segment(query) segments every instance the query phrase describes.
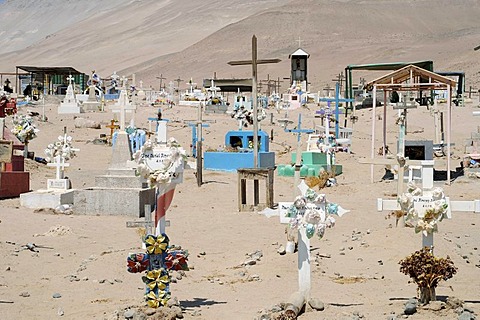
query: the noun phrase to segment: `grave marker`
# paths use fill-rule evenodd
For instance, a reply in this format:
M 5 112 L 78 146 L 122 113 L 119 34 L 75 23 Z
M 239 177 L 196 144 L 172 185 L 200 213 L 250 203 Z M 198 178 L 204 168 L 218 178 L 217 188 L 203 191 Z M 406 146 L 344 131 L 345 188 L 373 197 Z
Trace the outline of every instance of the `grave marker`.
M 336 83 L 335 94 L 335 98 L 319 98 L 319 101 L 326 101 L 328 105 L 328 108 L 330 108 L 330 102 L 335 102 L 335 136 L 338 140 L 339 136 L 339 104 L 342 102 L 349 103 L 347 102 L 352 102 L 356 101 L 354 99 L 344 98 L 340 98 L 340 83 L 338 82 Z M 345 110 L 347 110 L 347 106 L 345 106 Z M 340 73 L 339 76 L 341 75 Z
M 257 86 L 257 65 L 262 64 L 277 63 L 281 61 L 280 59 L 257 59 L 257 39 L 255 35 L 252 36 L 252 60 L 235 61 L 231 61 L 227 63 L 232 66 L 239 65 L 252 65 L 252 88 L 253 110 L 253 138 L 254 168 L 258 168 L 258 109 Z
M 334 226 L 335 222 L 333 215 L 341 216 L 349 211 L 342 208 L 337 204 L 327 201 L 325 194 L 318 194 L 307 186 L 303 180 L 297 187 L 297 196 L 294 202 L 279 202 L 279 208 L 280 222 L 284 224 L 288 223 L 292 229 L 298 229 L 298 259 L 299 291 L 307 300 L 309 297 L 311 286 L 310 249 L 310 239 L 315 234 L 322 238 L 326 229 Z

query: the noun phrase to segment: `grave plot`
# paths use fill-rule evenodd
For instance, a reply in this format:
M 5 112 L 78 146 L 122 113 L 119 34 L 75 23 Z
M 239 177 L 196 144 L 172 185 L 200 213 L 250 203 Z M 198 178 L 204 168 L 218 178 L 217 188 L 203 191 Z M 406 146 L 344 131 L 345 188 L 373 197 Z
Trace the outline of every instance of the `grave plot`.
M 72 142 L 73 141 L 72 137 L 67 135 L 66 127 L 64 127 L 64 134 L 58 137 L 57 141 L 49 144 L 45 150 L 47 166 L 56 168 L 55 179 L 47 179 L 47 189 L 42 189 L 26 193 L 20 194 L 20 201 L 21 205 L 30 208 L 38 209 L 43 208 L 50 208 L 55 209 L 61 205 L 73 205 L 74 201 L 74 191 L 71 187 L 71 183 L 69 179 L 65 177 L 65 169 L 71 165 L 66 161 L 68 161 L 75 157 L 79 149 L 73 147 Z

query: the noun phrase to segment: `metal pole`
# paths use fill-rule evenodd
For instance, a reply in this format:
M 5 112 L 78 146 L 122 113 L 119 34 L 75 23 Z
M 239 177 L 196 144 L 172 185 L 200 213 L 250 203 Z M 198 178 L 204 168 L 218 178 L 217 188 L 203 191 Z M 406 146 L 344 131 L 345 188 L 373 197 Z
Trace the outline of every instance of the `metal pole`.
M 202 178 L 203 170 L 203 166 L 202 139 L 202 105 L 200 102 L 198 109 L 198 113 L 197 132 L 198 130 L 197 137 L 197 148 L 196 152 L 197 158 L 197 186 L 199 187 L 201 186 L 203 181 L 202 182 L 203 176 Z
M 252 87 L 253 109 L 254 118 L 253 121 L 253 140 L 254 152 L 253 150 L 254 158 L 254 168 L 258 168 L 258 116 L 257 85 L 257 39 L 255 35 L 253 35 L 252 40 Z

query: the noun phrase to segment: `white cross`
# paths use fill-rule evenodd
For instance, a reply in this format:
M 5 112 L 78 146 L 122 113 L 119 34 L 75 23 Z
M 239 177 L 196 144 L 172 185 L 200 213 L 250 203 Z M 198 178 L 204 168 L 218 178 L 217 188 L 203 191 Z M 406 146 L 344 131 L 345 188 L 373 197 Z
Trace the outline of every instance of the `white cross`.
M 125 76 L 122 76 L 120 79 L 122 84 L 122 88 L 126 89 L 127 88 L 127 84 L 128 80 Z
M 73 82 L 74 78 L 71 74 L 67 77 L 68 82 L 69 80 L 69 85 L 72 85 L 72 80 Z
M 56 167 L 56 179 L 64 179 L 64 168 L 70 166 L 70 164 L 65 162 L 65 160 L 61 155 L 57 155 L 54 159 L 56 160 L 52 163 L 47 163 L 47 166 L 54 167 Z
M 126 112 L 130 113 L 135 112 L 136 108 L 137 107 L 129 103 L 127 93 L 125 89 L 121 89 L 120 95 L 118 103 L 114 105 L 109 107 L 112 112 L 115 113 L 120 113 L 120 132 L 125 132 L 125 124 Z

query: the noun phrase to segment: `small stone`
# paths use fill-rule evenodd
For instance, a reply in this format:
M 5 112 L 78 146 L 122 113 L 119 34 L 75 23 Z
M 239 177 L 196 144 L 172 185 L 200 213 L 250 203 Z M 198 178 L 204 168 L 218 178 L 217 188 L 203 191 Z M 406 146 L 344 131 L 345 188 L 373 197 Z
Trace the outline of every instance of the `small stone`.
M 197 316 L 201 316 L 201 312 L 198 310 L 194 310 L 191 314 L 191 316 L 196 317 Z
M 89 278 L 85 276 L 85 277 L 82 278 L 82 281 L 88 281 L 89 279 Z
M 345 249 L 345 247 L 342 247 L 338 250 L 340 251 L 344 251 Z
M 225 283 L 223 281 L 219 281 L 218 283 L 219 285 L 223 285 Z
M 245 265 L 254 265 L 256 264 L 256 260 L 254 259 L 249 259 L 245 261 L 244 264 Z
M 206 255 L 206 252 L 200 252 L 199 255 L 204 256 Z
M 62 316 L 64 315 L 64 311 L 63 308 L 59 308 L 57 311 L 57 315 Z
M 349 250 L 353 250 L 355 248 L 353 246 L 349 246 L 348 248 Z
M 422 308 L 425 309 L 435 311 L 439 311 L 445 308 L 445 303 L 441 301 L 432 301 L 427 305 Z
M 60 256 L 60 253 L 55 253 L 54 256 Z
M 116 279 L 115 277 L 114 282 L 119 283 L 123 283 L 123 281 L 119 279 Z
M 366 233 L 369 234 L 371 233 L 371 230 L 369 229 L 367 229 Z
M 156 313 L 156 309 L 153 308 L 149 308 L 144 311 L 145 315 L 150 316 L 154 315 Z
M 362 259 L 361 257 L 357 259 L 357 261 L 362 262 L 363 262 L 363 257 Z
M 10 265 L 9 267 L 8 265 L 5 270 L 6 271 L 10 271 L 11 269 Z
M 286 250 L 284 246 L 283 245 L 281 246 L 277 249 L 277 253 L 281 255 L 285 255 L 286 254 Z
M 106 282 L 106 279 L 103 279 L 99 280 L 99 283 L 102 284 Z
M 465 312 L 462 312 L 458 318 L 458 320 L 472 320 L 476 318 L 469 312 L 467 311 L 463 311 Z
M 405 307 L 404 312 L 405 315 L 411 315 L 415 313 L 416 313 L 417 309 L 417 305 L 412 303 L 408 302 Z
M 383 261 L 382 260 L 378 260 L 378 264 L 381 265 L 383 265 Z
M 396 315 L 395 314 L 391 314 L 387 316 L 387 320 L 397 320 Z
M 51 296 L 54 298 L 61 298 L 62 297 L 60 293 L 55 293 Z
M 345 255 L 345 252 L 340 252 L 339 255 Z
M 24 297 L 30 297 L 30 294 L 27 292 L 21 292 L 19 295 L 19 296 Z
M 311 298 L 308 302 L 308 303 L 312 308 L 313 309 L 319 311 L 323 311 L 325 308 L 325 306 L 323 302 L 315 298 Z
M 174 297 L 170 298 L 167 302 L 167 306 L 170 307 L 176 306 L 180 306 L 179 302 L 177 297 Z
M 274 305 L 271 309 L 270 311 L 274 313 L 276 312 L 280 312 L 284 309 L 279 305 Z
M 178 306 L 173 306 L 172 305 L 171 310 L 176 313 L 175 314 L 177 318 L 181 319 L 183 318 L 183 314 L 182 309 Z
M 178 272 L 175 276 L 175 277 L 177 280 L 181 280 L 183 278 L 181 274 L 179 273 Z
M 125 311 L 124 314 L 124 318 L 127 319 L 132 319 L 135 315 L 135 310 L 129 309 Z

